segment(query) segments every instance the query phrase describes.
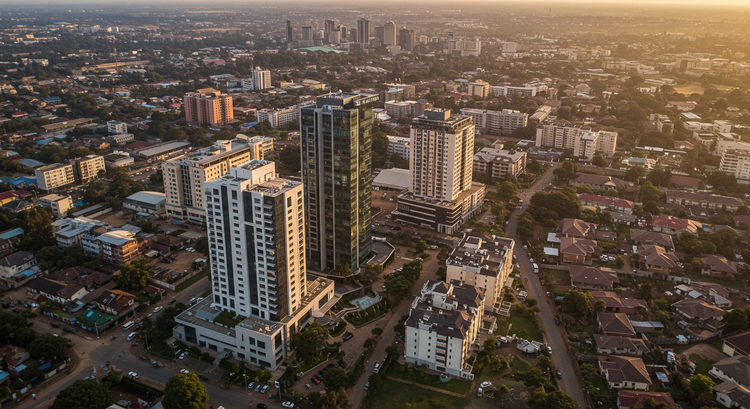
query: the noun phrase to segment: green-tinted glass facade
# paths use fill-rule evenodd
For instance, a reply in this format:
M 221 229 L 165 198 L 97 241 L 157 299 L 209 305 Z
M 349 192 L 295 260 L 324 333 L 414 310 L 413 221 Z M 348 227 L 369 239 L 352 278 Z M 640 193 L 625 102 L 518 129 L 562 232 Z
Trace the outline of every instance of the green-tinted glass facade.
M 317 98 L 317 106 L 302 107 L 300 112 L 302 175 L 305 192 L 307 221 L 308 266 L 311 270 L 324 271 L 336 268 L 347 262 L 354 272 L 366 261 L 371 251 L 371 244 L 372 136 L 372 105 L 379 99 L 376 95 L 329 94 Z

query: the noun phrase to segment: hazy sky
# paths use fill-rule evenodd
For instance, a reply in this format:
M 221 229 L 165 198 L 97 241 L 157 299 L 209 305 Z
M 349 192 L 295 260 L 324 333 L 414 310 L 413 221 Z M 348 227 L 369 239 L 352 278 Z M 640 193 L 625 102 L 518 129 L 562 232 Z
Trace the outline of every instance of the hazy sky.
M 596 3 L 602 5 L 609 3 L 616 4 L 626 4 L 647 6 L 656 4 L 687 5 L 693 5 L 711 7 L 722 4 L 727 5 L 750 7 L 750 0 L 661 0 L 645 1 L 623 0 L 525 0 L 524 3 L 538 3 L 557 4 Z M 214 0 L 208 4 L 203 0 L 129 0 L 128 3 L 149 4 L 157 6 L 161 4 L 199 5 L 209 8 L 219 7 L 223 4 L 232 5 L 267 3 L 279 5 L 296 3 L 300 0 L 283 1 L 259 0 Z M 73 8 L 77 5 L 98 6 L 104 7 L 108 5 L 125 6 L 121 0 L 2 0 L 3 5 L 15 4 L 40 5 L 46 4 L 63 5 Z M 370 0 L 323 0 L 324 3 L 346 2 L 348 4 L 368 3 L 372 4 Z M 468 4 L 472 2 L 503 3 L 520 3 L 516 1 L 491 0 L 469 0 Z M 412 0 L 411 2 L 417 3 L 429 1 L 435 4 L 435 0 Z M 385 0 L 380 4 L 389 4 L 392 0 Z M 408 4 L 410 0 L 405 2 L 397 2 L 401 5 Z M 437 3 L 444 2 L 437 0 Z

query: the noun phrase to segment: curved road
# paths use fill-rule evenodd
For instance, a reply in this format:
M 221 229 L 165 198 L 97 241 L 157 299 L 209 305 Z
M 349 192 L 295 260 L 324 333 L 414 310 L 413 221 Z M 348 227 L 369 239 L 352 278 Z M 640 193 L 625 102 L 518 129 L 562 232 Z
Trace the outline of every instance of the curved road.
M 557 312 L 552 299 L 546 296 L 546 288 L 541 285 L 538 275 L 534 273 L 533 266 L 523 248 L 523 243 L 516 233 L 517 217 L 528 208 L 530 199 L 533 194 L 540 191 L 551 183 L 554 178 L 552 171 L 560 163 L 555 163 L 555 165 L 547 170 L 534 184 L 531 188 L 526 190 L 527 194 L 521 196 L 523 200 L 522 208 L 514 212 L 506 227 L 506 234 L 516 240 L 515 253 L 517 257 L 517 262 L 520 266 L 522 281 L 530 297 L 536 298 L 541 311 L 537 314 L 545 331 L 545 340 L 552 350 L 551 360 L 554 366 L 562 372 L 562 378 L 559 382 L 561 390 L 577 400 L 583 409 L 588 407 L 588 400 L 584 396 L 584 386 L 576 369 L 575 358 L 567 346 L 567 338 L 563 330 L 555 324 L 554 319 Z

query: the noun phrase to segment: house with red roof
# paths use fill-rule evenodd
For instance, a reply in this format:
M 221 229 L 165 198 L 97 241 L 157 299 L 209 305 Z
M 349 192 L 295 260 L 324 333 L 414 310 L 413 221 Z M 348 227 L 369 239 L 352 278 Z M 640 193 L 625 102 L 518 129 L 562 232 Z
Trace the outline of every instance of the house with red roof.
M 579 200 L 583 206 L 589 206 L 597 208 L 601 210 L 606 210 L 624 213 L 628 214 L 632 214 L 635 205 L 634 202 L 614 197 L 602 196 L 594 194 L 585 194 L 579 194 Z

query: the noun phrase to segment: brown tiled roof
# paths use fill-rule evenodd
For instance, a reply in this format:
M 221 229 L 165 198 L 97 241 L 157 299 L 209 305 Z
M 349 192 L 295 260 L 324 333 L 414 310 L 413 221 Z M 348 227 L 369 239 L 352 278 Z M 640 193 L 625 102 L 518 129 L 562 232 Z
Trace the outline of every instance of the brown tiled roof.
M 711 271 L 723 272 L 724 273 L 736 274 L 737 270 L 735 266 L 731 263 L 723 256 L 711 255 L 704 255 L 700 257 L 706 262 L 709 267 Z
M 652 392 L 628 390 L 620 389 L 618 392 L 618 406 L 622 408 L 640 408 L 643 406 L 646 399 L 652 399 L 658 403 L 664 403 L 673 408 L 678 409 L 680 408 L 674 401 L 670 393 L 663 392 Z
M 648 308 L 647 304 L 643 301 L 631 298 L 623 298 L 612 291 L 589 291 L 593 297 L 592 305 L 596 303 L 599 300 L 604 300 L 606 303 L 608 308 Z
M 678 187 L 698 188 L 700 183 L 700 179 L 689 177 L 677 175 L 671 175 L 670 185 L 674 185 Z
M 619 356 L 610 356 L 604 361 L 600 361 L 600 366 L 608 374 L 607 379 L 611 382 L 615 383 L 632 382 L 651 384 L 651 380 L 642 358 Z
M 570 265 L 570 269 L 571 283 L 580 283 L 592 285 L 608 286 L 612 286 L 615 284 L 619 284 L 619 279 L 616 272 L 609 268 L 599 267 L 601 268 L 574 265 Z
M 577 177 L 569 182 L 575 184 L 575 183 L 595 185 L 599 185 L 608 187 L 612 187 L 616 189 L 623 188 L 629 188 L 634 186 L 634 184 L 621 179 L 615 177 L 599 175 L 589 174 L 584 173 L 576 176 Z
M 741 206 L 744 204 L 742 200 L 738 198 L 732 197 L 699 193 L 686 192 L 675 190 L 667 190 L 667 197 L 669 197 L 686 200 L 701 201 L 717 204 L 735 206 Z
M 634 336 L 635 332 L 626 314 L 622 313 L 617 313 L 599 312 L 597 315 L 597 319 L 604 333 L 623 334 Z
M 677 267 L 678 258 L 674 253 L 668 252 L 661 246 L 653 245 L 641 245 L 638 250 L 640 256 L 644 257 L 646 265 L 652 265 L 670 268 L 671 269 Z
M 596 344 L 599 349 L 620 349 L 637 350 L 645 352 L 650 351 L 644 340 L 637 338 L 630 338 L 617 336 L 595 335 L 594 338 Z
M 685 299 L 673 304 L 673 307 L 680 312 L 686 317 L 693 319 L 697 318 L 702 320 L 706 320 L 713 318 L 723 317 L 727 312 L 719 308 L 711 305 L 702 300 L 694 299 Z
M 593 236 L 597 228 L 597 225 L 593 223 L 589 223 L 579 219 L 566 218 L 562 220 L 561 227 L 561 233 L 564 235 L 569 235 L 581 237 L 589 237 Z
M 561 237 L 560 252 L 562 254 L 574 254 L 578 255 L 595 254 L 602 251 L 594 240 L 573 238 L 569 237 Z
M 118 290 L 107 290 L 101 294 L 101 296 L 97 299 L 97 303 L 108 307 L 116 311 L 120 311 L 127 306 L 130 300 L 135 298 L 135 296 L 131 294 Z
M 639 244 L 653 244 L 661 246 L 667 248 L 674 248 L 672 237 L 666 234 L 646 230 L 638 229 L 631 229 L 630 231 L 631 239 L 634 243 Z

